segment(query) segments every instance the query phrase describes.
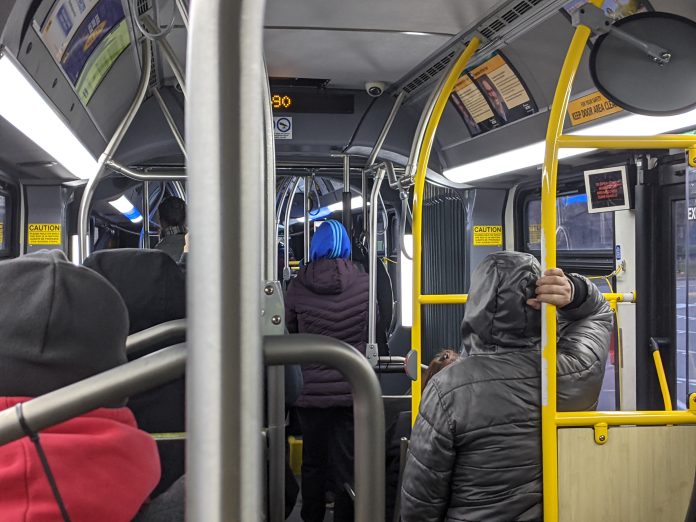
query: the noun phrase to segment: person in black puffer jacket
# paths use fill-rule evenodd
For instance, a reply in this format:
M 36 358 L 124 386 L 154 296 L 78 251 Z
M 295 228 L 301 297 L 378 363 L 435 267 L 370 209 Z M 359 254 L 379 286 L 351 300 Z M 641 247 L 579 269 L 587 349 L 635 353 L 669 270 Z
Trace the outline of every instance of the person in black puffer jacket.
M 559 332 L 557 351 L 558 410 L 563 411 L 591 410 L 596 407 L 602 383 L 613 324 L 612 312 L 598 289 L 582 276 L 551 269 L 541 277 L 539 263 L 532 255 L 514 252 L 499 252 L 486 257 L 474 272 L 462 328 L 463 347 L 469 354 L 433 378 L 424 393 L 412 435 L 402 486 L 402 521 L 407 522 L 465 521 L 537 521 L 543 519 L 540 424 L 541 380 L 540 345 L 541 301 L 558 306 Z
M 303 434 L 302 499 L 302 517 L 305 522 L 324 521 L 326 489 L 335 491 L 334 521 L 353 521 L 353 505 L 345 489 L 345 483 L 353 484 L 353 419 L 351 387 L 338 371 L 321 365 L 307 365 L 302 368 L 304 383 L 300 398 L 295 402 Z M 359 269 L 350 259 L 351 248 L 347 233 L 342 224 L 334 220 L 328 220 L 318 228 L 311 242 L 311 262 L 301 268 L 296 278 L 289 286 L 285 303 L 287 328 L 290 333 L 306 333 L 326 335 L 348 343 L 364 354 L 367 339 L 369 290 L 368 275 Z

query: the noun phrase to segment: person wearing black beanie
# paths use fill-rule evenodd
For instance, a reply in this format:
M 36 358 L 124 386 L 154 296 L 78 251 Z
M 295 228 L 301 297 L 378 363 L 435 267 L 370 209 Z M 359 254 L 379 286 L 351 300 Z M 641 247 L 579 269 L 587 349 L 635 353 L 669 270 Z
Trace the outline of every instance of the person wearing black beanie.
M 0 263 L 0 409 L 13 408 L 18 404 L 126 363 L 125 342 L 128 332 L 128 315 L 122 299 L 110 283 L 93 271 L 72 265 L 60 250 L 36 252 Z M 66 511 L 73 520 L 131 521 L 159 481 L 160 468 L 156 445 L 149 435 L 139 430 L 130 409 L 121 407 L 99 409 L 41 431 L 40 439 Z M 26 437 L 0 447 L 0 512 L 4 521 L 64 521 L 59 504 L 49 485 L 45 470 L 31 441 Z

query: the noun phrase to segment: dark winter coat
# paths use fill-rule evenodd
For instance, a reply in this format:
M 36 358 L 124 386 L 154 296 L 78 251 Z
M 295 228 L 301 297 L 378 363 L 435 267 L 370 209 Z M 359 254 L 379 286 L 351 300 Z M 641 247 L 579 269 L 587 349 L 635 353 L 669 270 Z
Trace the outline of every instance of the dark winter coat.
M 514 252 L 501 252 L 487 257 L 474 273 L 462 330 L 464 343 L 469 355 L 436 375 L 426 387 L 413 431 L 402 485 L 402 521 L 407 522 L 466 521 L 537 521 L 542 519 L 542 490 L 540 424 L 540 314 L 524 304 L 539 274 L 538 262 L 532 256 Z M 558 311 L 559 331 L 557 354 L 558 408 L 561 412 L 595 409 L 601 387 L 613 323 L 612 312 L 598 289 L 582 276 L 570 275 L 575 290 L 573 302 Z
M 320 259 L 301 268 L 295 280 L 290 284 L 285 301 L 286 325 L 290 333 L 304 333 L 326 335 L 348 343 L 364 354 L 367 339 L 368 321 L 369 282 L 367 274 L 361 271 L 352 261 L 343 259 Z M 303 370 L 304 385 L 300 396 L 295 405 L 299 407 L 316 408 L 325 408 L 352 405 L 351 387 L 338 371 L 321 365 L 304 365 Z

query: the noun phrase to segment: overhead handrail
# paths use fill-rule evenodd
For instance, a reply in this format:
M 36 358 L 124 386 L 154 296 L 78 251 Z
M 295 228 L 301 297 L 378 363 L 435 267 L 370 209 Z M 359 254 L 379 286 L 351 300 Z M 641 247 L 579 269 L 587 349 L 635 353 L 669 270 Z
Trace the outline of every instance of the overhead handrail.
M 459 57 L 442 77 L 433 91 L 421 116 L 407 167 L 407 174 L 414 179 L 413 220 L 413 301 L 412 350 L 417 353 L 416 380 L 412 386 L 412 418 L 415 423 L 421 396 L 421 330 L 422 319 L 420 298 L 422 285 L 422 236 L 423 200 L 425 181 L 430 154 L 438 124 L 455 84 L 478 48 L 480 41 L 478 37 L 473 37 Z
M 468 300 L 468 294 L 423 294 L 418 297 L 418 302 L 421 304 L 436 305 L 459 304 L 466 304 Z M 629 292 L 627 293 L 603 293 L 604 298 L 611 304 L 622 303 L 636 303 L 636 296 L 635 292 Z
M 563 127 L 574 79 L 591 31 L 589 27 L 579 24 L 576 29 L 561 70 L 549 117 L 541 184 L 542 188 L 541 209 L 542 270 L 556 266 L 556 247 L 555 232 L 557 224 L 556 205 L 557 191 L 558 154 L 560 148 L 638 149 L 662 149 L 679 148 L 687 150 L 689 166 L 696 167 L 696 136 L 668 135 L 640 137 L 620 136 L 586 136 L 562 135 Z M 599 423 L 644 425 L 647 421 L 651 424 L 690 424 L 696 422 L 693 410 L 688 412 L 663 411 L 659 412 L 557 412 L 556 371 L 557 328 L 556 306 L 542 303 L 542 351 L 541 416 L 543 488 L 543 508 L 545 521 L 554 522 L 558 520 L 558 426 L 593 425 Z M 602 0 L 589 0 L 596 7 L 601 7 Z M 688 403 L 692 408 L 696 395 L 692 395 Z
M 186 334 L 186 328 L 187 324 L 186 319 L 176 319 L 159 324 L 135 333 L 128 336 L 126 342 L 126 353 L 135 353 L 146 349 L 150 347 L 159 345 L 179 339 Z
M 109 159 L 104 161 L 104 166 L 109 169 L 124 176 L 137 181 L 176 181 L 187 180 L 187 173 L 181 170 L 173 171 L 157 170 L 159 171 L 150 171 L 143 169 L 136 169 L 122 165 L 112 159 Z
M 101 407 L 107 407 L 129 396 L 151 389 L 180 377 L 184 372 L 186 364 L 186 347 L 183 343 L 164 349 L 33 399 L 22 404 L 24 419 L 33 432 L 37 432 Z M 13 407 L 0 412 L 0 446 L 24 437 L 25 432 Z
M 304 334 L 295 334 L 283 336 L 269 336 L 264 339 L 264 353 L 268 365 L 320 363 L 340 371 L 352 386 L 353 402 L 355 449 L 355 521 L 360 522 L 371 522 L 384 519 L 384 490 L 385 470 L 384 407 L 379 383 L 373 370 L 365 358 L 352 347 L 338 340 L 324 336 Z
M 141 63 L 142 67 L 140 81 L 134 99 L 99 159 L 96 174 L 88 180 L 80 204 L 78 219 L 78 242 L 79 260 L 82 264 L 90 252 L 89 227 L 89 221 L 91 205 L 97 186 L 105 174 L 107 162 L 112 159 L 141 105 L 148 90 L 152 63 L 152 49 L 150 40 L 144 39 L 141 45 Z
M 182 93 L 186 99 L 187 93 L 186 82 L 183 69 L 175 52 L 165 37 L 156 39 L 157 43 L 181 88 Z M 156 24 L 149 15 L 142 16 L 142 21 L 147 31 L 153 32 L 157 30 L 157 26 Z M 142 33 L 149 39 L 146 32 L 141 30 Z

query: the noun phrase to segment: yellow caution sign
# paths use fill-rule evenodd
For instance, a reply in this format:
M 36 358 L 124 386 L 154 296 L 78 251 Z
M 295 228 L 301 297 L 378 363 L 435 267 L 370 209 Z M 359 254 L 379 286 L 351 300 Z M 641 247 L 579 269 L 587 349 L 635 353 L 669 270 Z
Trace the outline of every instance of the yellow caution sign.
M 28 243 L 30 246 L 39 245 L 61 245 L 61 224 L 28 224 Z
M 0 223 L 0 249 L 4 248 L 4 224 L 2 223 Z
M 503 227 L 499 225 L 479 225 L 473 227 L 473 242 L 474 246 L 496 246 L 503 247 Z
M 528 224 L 528 244 L 540 244 L 541 240 L 541 224 Z
M 599 92 L 595 92 L 568 102 L 568 114 L 573 126 L 593 121 L 612 114 L 623 111 L 621 109 Z

